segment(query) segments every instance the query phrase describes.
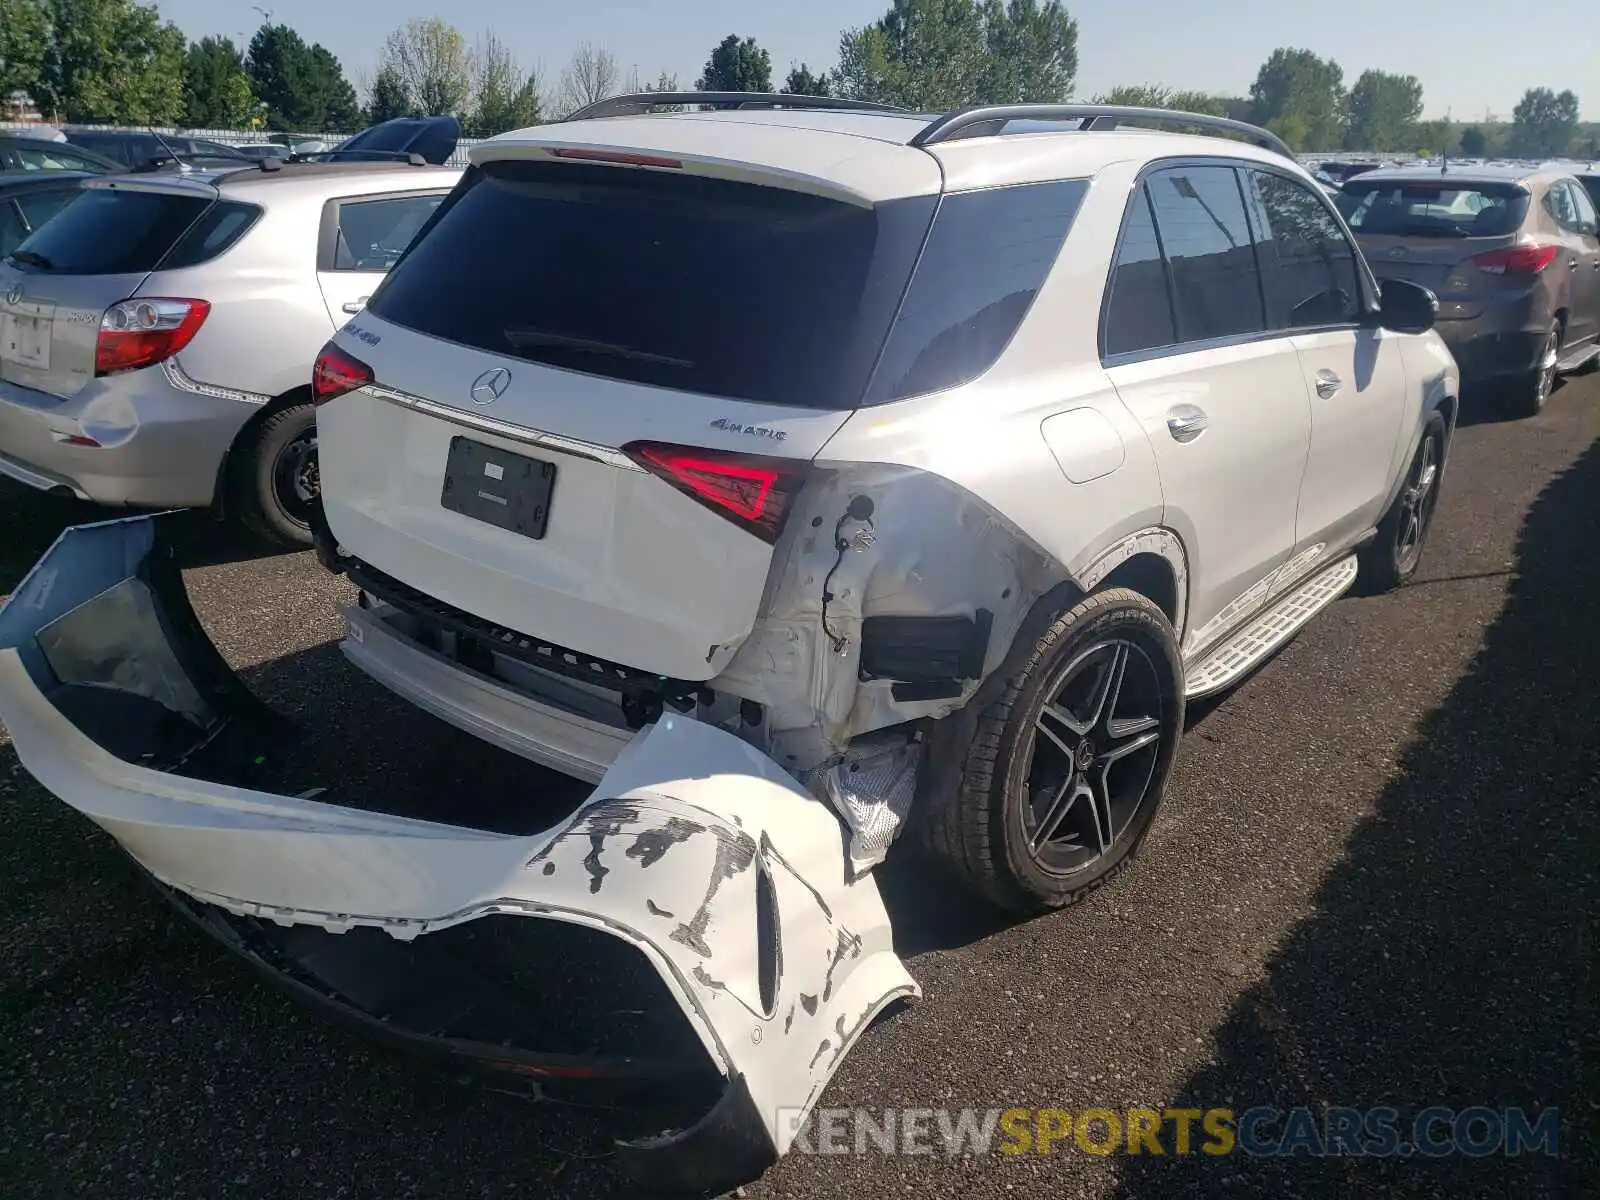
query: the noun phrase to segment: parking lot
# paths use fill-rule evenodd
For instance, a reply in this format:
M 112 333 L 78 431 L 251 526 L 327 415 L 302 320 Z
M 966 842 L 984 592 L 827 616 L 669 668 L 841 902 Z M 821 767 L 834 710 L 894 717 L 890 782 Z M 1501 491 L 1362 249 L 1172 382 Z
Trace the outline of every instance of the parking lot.
M 1561 1157 L 1354 1160 L 1098 1157 L 1064 1146 L 1048 1157 L 788 1157 L 750 1196 L 1577 1196 L 1595 1176 L 1592 1057 L 1600 778 L 1596 523 L 1600 507 L 1600 377 L 1569 380 L 1538 418 L 1502 423 L 1469 402 L 1419 579 L 1387 598 L 1345 598 L 1236 692 L 1194 713 L 1164 809 L 1138 868 L 1079 908 L 1008 928 L 930 892 L 917 872 L 892 863 L 884 882 L 905 959 L 926 999 L 881 1024 L 850 1054 L 821 1103 L 841 1107 L 1335 1106 L 1562 1107 Z M 167 909 L 110 841 L 35 785 L 0 737 L 0 1187 L 11 1196 L 182 1197 L 606 1196 L 624 1194 L 606 1149 L 629 1115 L 563 1109 L 456 1083 L 352 1036 L 282 998 Z M 251 553 L 197 523 L 188 587 L 215 642 L 257 691 L 304 726 L 310 742 L 291 770 L 307 787 L 480 797 L 567 783 L 497 754 L 409 708 L 345 665 L 335 646 L 345 586 L 304 555 Z M 0 593 L 10 589 L 62 526 L 99 513 L 9 489 L 0 500 Z

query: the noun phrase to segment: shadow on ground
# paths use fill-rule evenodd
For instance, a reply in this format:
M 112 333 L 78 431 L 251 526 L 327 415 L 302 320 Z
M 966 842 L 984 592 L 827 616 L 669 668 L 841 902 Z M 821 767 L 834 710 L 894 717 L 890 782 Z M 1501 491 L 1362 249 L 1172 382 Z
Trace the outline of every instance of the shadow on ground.
M 1595 1178 L 1594 1079 L 1584 1075 L 1586 1053 L 1592 1062 L 1597 1018 L 1593 966 L 1600 831 L 1600 749 L 1596 738 L 1600 643 L 1594 624 L 1600 572 L 1596 526 L 1600 505 L 1599 443 L 1545 488 L 1523 524 L 1508 601 L 1474 662 L 1445 703 L 1422 723 L 1373 819 L 1362 826 L 1317 896 L 1317 910 L 1269 961 L 1265 980 L 1243 996 L 1217 1034 L 1216 1062 L 1191 1077 L 1170 1104 L 1196 1108 L 1391 1106 L 1402 1111 L 1401 1130 L 1426 1106 L 1561 1109 L 1560 1156 L 1420 1158 L 1192 1157 L 1124 1157 L 1119 1195 L 1129 1200 L 1170 1197 L 1533 1196 L 1589 1196 Z
M 34 491 L 0 477 L 0 597 L 10 592 L 66 527 L 136 515 L 133 510 L 114 509 Z M 246 561 L 285 552 L 250 537 L 231 524 L 221 523 L 205 512 L 193 510 L 184 513 L 174 524 L 181 561 L 187 567 Z

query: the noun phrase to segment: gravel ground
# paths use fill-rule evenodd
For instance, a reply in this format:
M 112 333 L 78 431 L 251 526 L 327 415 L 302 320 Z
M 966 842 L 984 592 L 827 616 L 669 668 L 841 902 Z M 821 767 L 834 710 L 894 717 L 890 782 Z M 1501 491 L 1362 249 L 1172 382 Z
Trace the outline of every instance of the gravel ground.
M 884 876 L 901 948 L 927 997 L 868 1033 L 822 1100 L 837 1106 L 1107 1107 L 1562 1106 L 1561 1156 L 1373 1160 L 1111 1156 L 791 1156 L 746 1192 L 754 1198 L 854 1195 L 1118 1197 L 1593 1196 L 1597 1009 L 1594 966 L 1600 780 L 1594 596 L 1600 593 L 1600 380 L 1565 385 L 1538 419 L 1497 424 L 1468 407 L 1419 579 L 1395 596 L 1344 599 L 1235 693 L 1194 716 L 1162 814 L 1137 870 L 1074 910 L 1010 927 L 937 896 L 904 866 Z M 106 838 L 35 785 L 0 738 L 0 1194 L 19 1197 L 592 1197 L 628 1195 L 607 1153 L 628 1115 L 558 1108 L 458 1083 L 375 1047 L 286 1000 L 172 914 Z M 347 667 L 332 645 L 345 586 L 304 555 L 254 556 L 196 522 L 187 584 L 217 645 L 257 691 L 314 733 L 290 767 L 295 778 L 410 804 L 441 795 L 543 793 L 572 785 L 491 751 L 397 702 Z M 7 590 L 64 525 L 99 515 L 92 510 L 9 491 L 0 496 L 0 592 Z

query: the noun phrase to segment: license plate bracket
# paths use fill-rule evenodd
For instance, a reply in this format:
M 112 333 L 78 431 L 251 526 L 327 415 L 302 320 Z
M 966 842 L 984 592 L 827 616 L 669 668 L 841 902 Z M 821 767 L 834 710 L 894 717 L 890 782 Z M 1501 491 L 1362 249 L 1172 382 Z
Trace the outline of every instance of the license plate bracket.
M 535 540 L 545 537 L 556 474 L 556 464 L 506 451 L 465 437 L 453 436 L 448 453 L 440 502 L 444 508 Z
M 7 313 L 0 316 L 0 358 L 22 367 L 38 370 L 48 370 L 50 366 L 52 315 L 48 313 Z

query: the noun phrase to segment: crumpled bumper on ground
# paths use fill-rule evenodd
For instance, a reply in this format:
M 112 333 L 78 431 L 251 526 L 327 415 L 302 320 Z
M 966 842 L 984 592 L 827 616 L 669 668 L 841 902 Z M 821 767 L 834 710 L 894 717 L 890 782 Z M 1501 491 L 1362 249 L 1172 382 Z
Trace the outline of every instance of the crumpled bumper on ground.
M 0 610 L 0 716 L 26 769 L 52 793 L 108 831 L 132 857 L 195 912 L 222 918 L 221 936 L 261 965 L 276 966 L 240 929 L 322 931 L 318 953 L 346 966 L 360 960 L 378 930 L 402 944 L 488 918 L 530 918 L 596 930 L 636 949 L 655 971 L 724 1082 L 721 1098 L 698 1123 L 618 1148 L 638 1178 L 659 1188 L 720 1189 L 754 1178 L 790 1146 L 798 1117 L 809 1109 L 856 1038 L 891 1001 L 919 992 L 892 949 L 888 919 L 873 878 L 848 879 L 844 833 L 834 813 L 753 748 L 724 731 L 671 715 L 646 728 L 626 747 L 588 799 L 559 827 L 527 836 L 487 832 L 253 790 L 245 781 L 254 740 L 284 732 L 224 665 L 191 612 L 159 518 L 142 517 L 67 530 Z M 522 1055 L 528 1074 L 540 1073 L 538 1055 Z M 341 932 L 352 954 L 337 953 Z

